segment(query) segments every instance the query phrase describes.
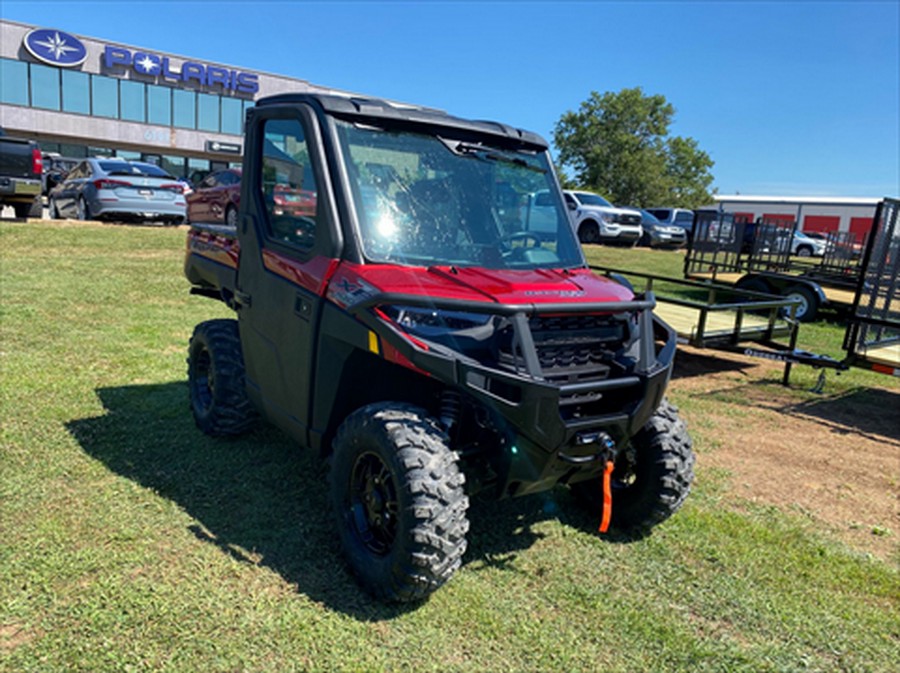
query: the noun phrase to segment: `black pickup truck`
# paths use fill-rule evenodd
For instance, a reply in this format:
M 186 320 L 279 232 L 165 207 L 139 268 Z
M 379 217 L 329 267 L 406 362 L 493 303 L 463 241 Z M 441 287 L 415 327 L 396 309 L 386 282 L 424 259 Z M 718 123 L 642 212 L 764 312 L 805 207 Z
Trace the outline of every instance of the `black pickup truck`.
M 40 149 L 35 141 L 10 137 L 0 132 L 0 207 L 11 204 L 17 218 L 34 217 L 41 217 L 42 211 L 41 191 L 43 162 Z

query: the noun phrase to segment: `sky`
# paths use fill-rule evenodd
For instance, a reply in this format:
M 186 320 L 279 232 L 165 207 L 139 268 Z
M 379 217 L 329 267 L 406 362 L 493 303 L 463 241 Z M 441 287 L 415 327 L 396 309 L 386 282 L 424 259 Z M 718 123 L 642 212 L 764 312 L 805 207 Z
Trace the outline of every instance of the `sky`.
M 576 110 L 592 94 L 640 86 L 646 94 L 662 94 L 677 110 L 669 134 L 692 137 L 713 160 L 713 186 L 722 194 L 882 197 L 900 195 L 900 0 L 770 2 L 708 1 L 556 2 L 528 1 L 471 2 L 385 1 L 328 2 L 219 0 L 171 2 L 0 0 L 0 17 L 93 38 L 306 80 L 313 84 L 443 109 L 461 117 L 496 120 L 533 131 L 552 141 L 554 127 L 564 113 Z

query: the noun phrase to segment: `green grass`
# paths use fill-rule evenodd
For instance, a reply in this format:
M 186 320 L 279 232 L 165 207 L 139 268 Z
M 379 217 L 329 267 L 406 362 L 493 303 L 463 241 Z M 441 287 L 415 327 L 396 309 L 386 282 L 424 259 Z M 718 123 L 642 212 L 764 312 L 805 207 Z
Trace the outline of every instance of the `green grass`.
M 187 409 L 185 345 L 195 322 L 229 313 L 216 302 L 190 296 L 181 270 L 185 231 L 155 228 L 1 223 L 0 236 L 0 671 L 230 671 L 351 670 L 498 671 L 900 671 L 900 573 L 896 564 L 853 552 L 800 519 L 760 506 L 727 506 L 724 481 L 704 472 L 684 509 L 647 539 L 628 543 L 600 539 L 564 490 L 508 502 L 474 501 L 467 562 L 450 583 L 420 607 L 383 606 L 362 594 L 345 568 L 328 514 L 324 466 L 271 428 L 235 441 L 211 440 L 195 430 Z M 659 271 L 666 252 L 616 251 L 622 262 Z M 814 340 L 830 341 L 838 328 L 822 323 Z M 691 402 L 700 417 L 704 401 Z

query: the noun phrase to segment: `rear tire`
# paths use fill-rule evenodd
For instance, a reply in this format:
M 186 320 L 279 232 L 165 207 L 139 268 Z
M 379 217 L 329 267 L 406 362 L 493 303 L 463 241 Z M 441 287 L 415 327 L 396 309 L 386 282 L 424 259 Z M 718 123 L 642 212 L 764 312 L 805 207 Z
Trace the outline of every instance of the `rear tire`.
M 464 476 L 458 468 L 456 454 L 450 450 L 447 435 L 427 412 L 410 404 L 380 403 L 363 407 L 349 416 L 340 427 L 335 439 L 330 478 L 332 503 L 344 552 L 351 568 L 363 587 L 378 599 L 393 602 L 407 602 L 423 600 L 449 580 L 460 566 L 466 545 L 468 499 L 464 492 Z
M 196 426 L 207 435 L 218 437 L 244 434 L 255 427 L 258 417 L 246 393 L 245 372 L 237 321 L 226 319 L 204 321 L 196 326 L 189 345 L 188 374 L 190 405 Z
M 580 243 L 595 244 L 600 242 L 600 232 L 598 224 L 591 220 L 587 220 L 580 225 L 578 232 Z
M 637 537 L 647 534 L 655 526 L 666 520 L 680 508 L 689 494 L 694 476 L 694 458 L 691 439 L 675 406 L 664 400 L 641 430 L 632 437 L 629 447 L 620 454 L 612 474 L 612 501 L 611 526 L 628 535 Z M 602 505 L 602 484 L 600 476 L 586 481 L 573 484 L 572 489 L 576 497 L 594 514 L 599 516 Z
M 42 206 L 41 197 L 37 196 L 34 201 L 27 203 L 14 203 L 12 204 L 16 218 L 22 219 L 33 218 L 40 218 L 42 215 Z

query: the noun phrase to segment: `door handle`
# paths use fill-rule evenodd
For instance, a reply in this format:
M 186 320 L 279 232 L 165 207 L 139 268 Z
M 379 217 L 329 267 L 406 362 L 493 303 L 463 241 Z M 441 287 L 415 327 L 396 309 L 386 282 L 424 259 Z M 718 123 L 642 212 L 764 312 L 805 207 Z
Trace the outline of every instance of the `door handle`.
M 238 308 L 242 307 L 250 307 L 252 304 L 252 296 L 248 293 L 244 292 L 240 290 L 235 290 L 234 296 L 235 300 L 238 305 Z

